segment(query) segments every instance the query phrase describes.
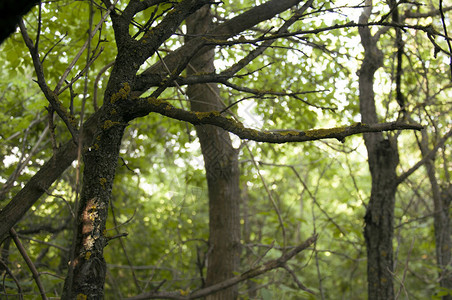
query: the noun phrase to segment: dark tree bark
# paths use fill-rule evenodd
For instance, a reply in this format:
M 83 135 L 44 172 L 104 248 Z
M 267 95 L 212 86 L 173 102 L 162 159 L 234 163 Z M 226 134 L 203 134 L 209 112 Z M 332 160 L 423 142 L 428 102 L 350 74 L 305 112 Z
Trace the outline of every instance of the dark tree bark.
M 106 120 L 106 126 L 100 129 L 95 142 L 83 155 L 84 166 L 83 179 L 83 186 L 78 213 L 76 237 L 72 259 L 70 263 L 70 270 L 66 279 L 64 288 L 63 299 L 102 299 L 106 270 L 106 265 L 103 255 L 103 250 L 107 243 L 107 239 L 105 235 L 109 201 L 111 197 L 111 192 L 122 138 L 125 126 L 121 120 L 114 121 Z M 117 123 L 108 128 L 109 121 Z
M 97 129 L 93 142 L 85 151 L 83 155 L 84 168 L 82 189 L 76 223 L 76 234 L 72 250 L 68 273 L 65 282 L 62 299 L 103 299 L 106 265 L 103 255 L 103 250 L 108 241 L 105 235 L 105 228 L 117 162 L 119 157 L 119 150 L 127 122 L 132 119 L 126 112 L 128 107 L 133 105 L 130 94 L 139 67 L 149 56 L 153 54 L 160 44 L 168 38 L 186 17 L 202 6 L 203 1 L 184 0 L 174 8 L 180 12 L 171 15 L 154 28 L 155 32 L 146 37 L 150 40 L 139 44 L 132 40 L 128 32 L 128 26 L 133 16 L 132 12 L 137 10 L 137 2 L 131 2 L 121 15 L 111 14 L 118 50 L 118 54 L 104 94 L 104 102 L 101 108 L 103 112 L 97 124 Z
M 206 285 L 210 286 L 233 277 L 238 270 L 240 259 L 240 195 L 239 180 L 238 151 L 234 149 L 228 132 L 215 126 L 209 125 L 197 125 L 196 130 L 199 139 L 204 159 L 209 195 L 209 246 Z M 215 84 L 198 84 L 187 87 L 187 93 L 193 111 L 217 111 L 223 108 L 219 93 L 219 87 Z M 186 20 L 188 36 L 205 34 L 212 26 L 212 17 L 209 6 L 205 6 Z M 191 60 L 187 70 L 187 74 L 214 72 L 214 49 L 210 49 Z M 237 285 L 208 296 L 206 299 L 237 299 Z
M 420 126 L 398 123 L 379 124 L 373 127 L 362 125 L 348 127 L 344 132 L 314 131 L 315 135 L 307 136 L 302 132 L 297 136 L 274 134 L 261 134 L 254 130 L 246 130 L 237 127 L 235 123 L 227 122 L 214 117 L 201 119 L 181 110 L 171 109 L 138 100 L 131 102 L 127 102 L 127 107 L 122 108 L 128 119 L 138 118 L 153 112 L 157 112 L 173 118 L 193 123 L 209 123 L 232 131 L 246 139 L 273 143 L 300 142 L 330 138 L 343 139 L 348 136 L 365 132 L 372 132 L 403 129 L 421 129 Z M 19 221 L 28 210 L 53 183 L 70 165 L 77 155 L 77 146 L 70 140 L 38 171 L 19 193 L 15 195 L 7 205 L 0 210 L 0 242 L 4 240 L 8 234 L 11 227 Z M 157 49 L 162 40 L 179 20 L 169 20 L 163 24 L 159 24 L 158 32 L 164 32 L 164 36 L 150 42 L 144 42 L 132 41 L 128 33 L 128 23 L 136 12 L 142 8 L 143 3 L 133 2 L 129 7 L 127 15 L 113 16 L 116 32 L 118 39 L 117 43 L 123 57 L 123 67 L 129 67 L 140 64 Z M 230 37 L 267 19 L 268 19 L 302 1 L 286 0 L 271 0 L 231 19 L 209 32 L 213 36 L 219 36 Z M 131 98 L 137 97 L 151 87 L 159 86 L 164 77 L 162 74 L 167 74 L 164 64 L 172 71 L 176 70 L 181 59 L 191 55 L 195 49 L 203 46 L 204 40 L 201 36 L 166 56 L 163 63 L 159 62 L 138 76 L 131 83 Z M 84 125 L 84 145 L 90 145 L 93 132 L 98 124 L 98 120 L 106 112 L 100 108 Z M 211 49 L 215 46 L 207 46 L 203 49 Z M 141 57 L 136 57 L 137 52 Z
M 452 290 L 452 273 L 450 269 L 452 244 L 451 243 L 451 232 L 449 211 L 451 198 L 452 186 L 444 187 L 442 188 L 438 182 L 435 169 L 434 162 L 435 157 L 432 156 L 425 161 L 425 165 L 430 183 L 432 192 L 434 211 L 434 226 L 435 242 L 437 265 L 439 269 L 439 282 L 441 287 L 447 289 Z M 422 138 L 419 144 L 423 158 L 425 158 L 430 151 L 428 144 L 428 136 L 425 130 L 422 133 Z M 447 295 L 442 297 L 443 300 L 452 300 L 452 296 L 450 293 Z
M 399 162 L 396 138 L 386 138 L 381 133 L 364 133 L 364 139 L 368 154 L 368 162 L 372 180 L 371 194 L 366 213 L 364 234 L 367 250 L 368 300 L 388 300 L 394 298 L 393 279 L 393 247 L 392 243 L 395 196 L 397 185 L 397 179 L 396 168 Z M 359 73 L 359 90 L 360 110 L 363 124 L 373 124 L 378 123 L 373 86 L 374 74 L 382 64 L 383 55 L 377 46 L 378 38 L 371 35 L 370 27 L 360 27 L 359 32 L 362 44 L 365 50 L 364 58 Z M 364 11 L 360 18 L 360 23 L 367 23 L 372 7 L 371 1 L 366 1 L 366 5 L 370 5 Z

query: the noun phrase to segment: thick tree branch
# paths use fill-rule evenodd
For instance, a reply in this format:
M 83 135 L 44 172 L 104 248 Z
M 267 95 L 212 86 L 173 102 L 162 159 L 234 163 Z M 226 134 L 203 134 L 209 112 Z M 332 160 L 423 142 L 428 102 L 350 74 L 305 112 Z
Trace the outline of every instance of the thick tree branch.
M 301 142 L 332 138 L 342 141 L 348 136 L 368 132 L 376 132 L 407 129 L 420 130 L 424 127 L 417 124 L 408 124 L 397 122 L 374 124 L 368 124 L 358 123 L 348 126 L 324 129 L 316 129 L 304 131 L 292 131 L 278 132 L 260 131 L 250 128 L 246 128 L 239 122 L 233 119 L 222 116 L 219 111 L 199 112 L 187 111 L 176 107 L 165 101 L 149 97 L 144 99 L 137 99 L 130 101 L 123 101 L 122 106 L 125 114 L 125 118 L 129 120 L 149 114 L 151 112 L 156 112 L 168 117 L 179 120 L 188 122 L 194 125 L 208 124 L 217 126 L 237 135 L 239 138 L 261 142 L 276 143 Z
M 179 26 L 186 18 L 188 16 L 206 4 L 212 2 L 208 0 L 184 0 L 175 6 L 174 9 L 169 12 L 159 24 L 144 34 L 142 38 L 138 41 L 139 45 L 139 52 L 141 57 L 141 61 L 136 63 L 141 64 L 152 55 L 153 55 L 158 47 L 174 33 Z
M 104 99 L 104 104 L 110 102 L 110 98 L 114 93 L 118 91 L 120 86 L 127 83 L 128 86 L 135 86 L 136 78 L 136 74 L 141 65 L 150 57 L 154 54 L 160 45 L 172 35 L 184 20 L 188 16 L 204 5 L 211 1 L 206 0 L 183 0 L 174 7 L 163 19 L 157 26 L 146 32 L 140 40 L 136 40 L 131 37 L 128 31 L 128 27 L 130 23 L 130 13 L 125 15 L 111 14 L 114 26 L 114 30 L 117 44 L 118 53 L 113 67 L 112 74 L 108 83 Z M 175 66 L 179 66 L 180 58 L 179 56 Z M 196 52 L 199 48 L 191 49 Z
M 198 50 L 200 45 L 205 45 L 209 40 L 216 39 L 224 40 L 240 33 L 245 30 L 250 28 L 261 22 L 269 19 L 301 2 L 301 0 L 272 0 L 255 7 L 229 20 L 215 28 L 202 37 L 197 37 L 192 39 L 177 50 L 169 54 L 164 58 L 164 62 L 157 63 L 142 73 L 137 79 L 136 83 L 132 86 L 133 96 L 138 97 L 152 86 L 147 80 L 152 73 L 151 78 L 155 78 L 155 74 L 168 74 L 165 66 L 172 71 L 177 67 L 180 57 L 192 57 Z M 215 46 L 211 45 L 203 48 L 201 51 L 207 51 Z

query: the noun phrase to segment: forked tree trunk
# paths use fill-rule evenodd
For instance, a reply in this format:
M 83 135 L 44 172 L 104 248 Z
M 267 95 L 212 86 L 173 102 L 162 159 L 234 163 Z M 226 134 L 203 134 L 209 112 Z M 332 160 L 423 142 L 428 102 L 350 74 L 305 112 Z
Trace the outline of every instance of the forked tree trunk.
M 392 243 L 393 237 L 393 227 L 395 196 L 397 185 L 397 177 L 396 170 L 399 160 L 397 145 L 397 140 L 393 138 L 385 139 L 382 133 L 368 133 L 363 135 L 368 154 L 368 162 L 372 180 L 371 194 L 366 213 L 364 234 L 367 250 L 368 300 L 387 300 L 394 299 L 393 278 L 393 247 Z M 359 27 L 361 42 L 365 50 L 364 57 L 359 73 L 359 90 L 360 110 L 363 123 L 374 124 L 378 122 L 373 85 L 375 73 L 382 64 L 383 55 L 377 46 L 377 38 L 371 35 L 370 27 Z M 372 1 L 366 1 L 367 6 L 360 18 L 360 23 L 367 23 L 372 7 Z
M 209 195 L 209 248 L 207 263 L 207 271 L 206 286 L 211 285 L 232 277 L 239 267 L 241 246 L 240 245 L 240 195 L 239 182 L 238 151 L 234 149 L 228 132 L 218 127 L 208 125 L 196 126 L 196 131 L 200 142 L 205 165 Z M 187 94 L 193 111 L 218 111 L 223 108 L 219 96 L 219 88 L 214 84 L 196 84 L 188 87 Z M 193 35 L 202 34 L 209 30 L 212 23 L 212 18 L 209 7 L 205 6 L 186 20 L 188 39 Z M 214 72 L 214 49 L 192 59 L 188 67 L 188 74 Z M 237 298 L 237 285 L 206 297 L 211 300 L 216 299 L 230 300 Z

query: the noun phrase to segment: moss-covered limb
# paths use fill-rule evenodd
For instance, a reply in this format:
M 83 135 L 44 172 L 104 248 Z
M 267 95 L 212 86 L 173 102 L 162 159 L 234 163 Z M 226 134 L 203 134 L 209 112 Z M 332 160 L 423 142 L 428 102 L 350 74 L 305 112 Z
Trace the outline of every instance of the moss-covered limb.
M 122 103 L 126 119 L 130 120 L 142 116 L 146 115 L 152 112 L 156 112 L 168 117 L 182 121 L 188 122 L 194 125 L 208 124 L 220 127 L 236 135 L 242 139 L 253 140 L 259 142 L 277 143 L 298 142 L 303 142 L 316 140 L 333 138 L 342 141 L 348 136 L 368 132 L 376 132 L 398 130 L 421 130 L 423 127 L 417 124 L 409 124 L 398 122 L 383 123 L 368 125 L 369 124 L 357 123 L 349 126 L 320 129 L 315 129 L 304 131 L 297 131 L 293 130 L 273 132 L 265 131 L 260 131 L 253 129 L 244 127 L 242 123 L 233 119 L 224 116 L 217 111 L 205 112 L 198 112 L 188 111 L 175 107 L 168 102 L 163 100 L 152 98 L 140 98 L 127 103 Z

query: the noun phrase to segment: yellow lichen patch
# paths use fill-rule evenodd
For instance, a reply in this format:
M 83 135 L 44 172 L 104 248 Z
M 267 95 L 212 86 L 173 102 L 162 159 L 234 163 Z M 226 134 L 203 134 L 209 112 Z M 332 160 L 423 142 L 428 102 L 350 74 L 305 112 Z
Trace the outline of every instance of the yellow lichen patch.
M 288 135 L 294 136 L 299 135 L 299 132 L 295 131 L 282 131 L 284 132 L 280 132 L 280 134 L 285 136 Z
M 99 181 L 103 189 L 105 189 L 105 185 L 107 181 L 107 179 L 102 177 L 102 178 L 99 179 Z
M 110 101 L 112 104 L 121 99 L 127 99 L 128 95 L 129 95 L 131 90 L 130 86 L 128 82 L 126 82 L 122 84 L 123 86 L 118 92 L 113 94 L 110 99 Z
M 220 116 L 220 112 L 218 111 L 210 111 L 208 112 L 194 112 L 195 114 L 198 118 L 200 120 L 204 118 L 210 117 L 212 116 L 216 116 L 214 117 Z
M 82 293 L 78 294 L 76 300 L 86 300 L 87 298 L 88 297 L 84 294 L 80 294 Z
M 238 128 L 243 129 L 245 128 L 243 123 L 239 121 L 236 121 L 232 119 L 229 119 L 234 122 Z
M 250 135 L 254 137 L 258 136 L 259 135 L 259 131 L 255 130 L 256 129 L 247 128 L 246 131 L 249 132 Z
M 97 150 L 99 149 L 99 146 L 96 142 L 93 146 L 94 149 Z
M 112 115 L 118 114 L 117 113 L 116 109 L 112 109 L 110 112 L 111 116 Z
M 164 104 L 168 106 L 173 106 L 170 103 L 165 100 L 159 99 L 152 97 L 148 97 L 147 99 L 148 103 L 154 105 L 158 106 Z
M 89 260 L 92 253 L 90 252 L 92 251 L 87 251 L 85 254 L 85 259 L 88 260 Z
M 327 136 L 333 134 L 341 133 L 345 131 L 346 127 L 334 127 L 336 128 L 320 129 L 315 129 L 309 130 L 305 132 L 306 136 L 310 137 L 319 138 Z
M 114 122 L 110 120 L 107 120 L 104 122 L 103 129 L 107 130 L 105 129 L 108 129 L 113 126 L 117 124 L 120 124 L 120 122 Z

